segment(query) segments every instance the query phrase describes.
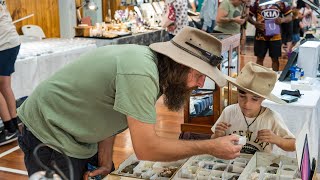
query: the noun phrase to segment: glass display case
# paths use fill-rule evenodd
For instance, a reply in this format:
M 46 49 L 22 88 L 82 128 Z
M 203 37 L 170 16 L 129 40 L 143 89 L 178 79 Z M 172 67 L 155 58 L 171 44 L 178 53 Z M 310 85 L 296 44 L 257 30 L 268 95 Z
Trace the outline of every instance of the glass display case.
M 237 91 L 233 89 L 231 84 L 229 83 L 224 87 L 220 87 L 216 86 L 211 89 L 200 89 L 195 92 L 191 95 L 190 100 L 186 104 L 184 110 L 184 122 L 181 126 L 182 133 L 187 132 L 191 132 L 208 134 L 212 133 L 210 129 L 217 120 L 220 115 L 222 111 L 226 106 L 237 102 Z M 239 71 L 240 34 L 231 35 L 231 34 L 216 33 L 210 34 L 219 39 L 222 43 L 222 53 L 224 60 L 219 67 L 222 72 L 227 75 L 235 77 Z

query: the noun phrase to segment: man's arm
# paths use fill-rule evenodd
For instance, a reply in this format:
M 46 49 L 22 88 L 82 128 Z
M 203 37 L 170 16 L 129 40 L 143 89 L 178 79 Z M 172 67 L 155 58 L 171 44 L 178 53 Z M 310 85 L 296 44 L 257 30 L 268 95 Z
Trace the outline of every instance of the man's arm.
M 228 12 L 223 9 L 224 8 L 219 7 L 218 10 L 216 19 L 217 23 L 229 23 L 233 21 L 233 19 L 228 17 L 227 18 Z
M 248 20 L 251 24 L 255 26 L 256 29 L 259 29 L 263 31 L 265 27 L 264 28 L 264 23 L 263 23 L 253 20 L 252 16 L 250 15 L 248 18 Z
M 173 161 L 186 158 L 194 155 L 205 154 L 210 154 L 220 158 L 229 159 L 235 158 L 240 155 L 241 145 L 234 145 L 234 142 L 240 139 L 236 136 L 228 136 L 220 138 L 208 140 L 196 141 L 186 141 L 166 138 L 160 137 L 156 134 L 154 124 L 144 123 L 135 119 L 131 117 L 127 117 L 129 129 L 130 131 L 133 147 L 137 157 L 142 160 L 159 161 Z
M 110 173 L 111 172 L 113 163 L 112 164 L 113 147 L 115 136 L 111 137 L 110 137 L 98 143 L 98 156 L 99 168 L 96 170 L 90 173 L 89 176 L 95 176 L 100 174 L 102 175 L 106 175 Z
M 280 24 L 279 25 L 283 23 L 287 23 L 292 21 L 292 17 L 291 13 L 285 16 L 286 17 L 280 18 L 280 17 L 275 20 L 276 24 Z

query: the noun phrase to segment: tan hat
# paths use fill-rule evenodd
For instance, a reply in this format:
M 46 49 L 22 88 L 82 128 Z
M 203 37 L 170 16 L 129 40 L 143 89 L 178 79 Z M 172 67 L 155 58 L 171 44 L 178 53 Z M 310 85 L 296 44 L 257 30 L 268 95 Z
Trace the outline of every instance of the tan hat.
M 182 64 L 198 71 L 207 76 L 213 80 L 221 87 L 225 85 L 227 81 L 221 71 L 216 67 L 221 63 L 223 59 L 221 56 L 222 44 L 218 39 L 211 35 L 205 32 L 195 28 L 189 27 L 185 27 L 170 41 L 164 42 L 154 43 L 150 45 L 150 48 L 155 51 L 164 55 L 168 56 L 176 62 Z
M 242 69 L 240 73 L 236 79 L 228 76 L 226 76 L 226 79 L 231 83 L 238 87 L 239 89 L 252 93 L 269 100 L 280 104 L 286 104 L 285 102 L 271 93 L 274 87 L 277 80 L 277 73 L 272 70 L 263 66 L 256 64 L 257 63 L 248 62 Z

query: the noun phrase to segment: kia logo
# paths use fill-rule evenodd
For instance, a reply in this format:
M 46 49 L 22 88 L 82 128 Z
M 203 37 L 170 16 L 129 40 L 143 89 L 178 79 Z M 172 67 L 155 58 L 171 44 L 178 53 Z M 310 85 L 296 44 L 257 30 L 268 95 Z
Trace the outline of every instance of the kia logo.
M 267 10 L 263 10 L 261 13 L 262 16 L 266 19 L 275 19 L 279 17 L 280 12 L 278 10 L 274 9 L 265 9 Z

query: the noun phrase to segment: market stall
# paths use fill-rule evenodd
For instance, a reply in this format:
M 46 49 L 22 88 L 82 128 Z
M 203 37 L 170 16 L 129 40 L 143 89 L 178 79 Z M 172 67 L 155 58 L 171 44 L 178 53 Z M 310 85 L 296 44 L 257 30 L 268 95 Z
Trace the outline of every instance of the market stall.
M 42 81 L 46 79 L 61 68 L 74 60 L 82 54 L 96 48 L 95 42 L 93 40 L 83 39 L 44 39 L 46 40 L 39 41 L 22 43 L 20 51 L 15 66 L 15 72 L 12 76 L 12 86 L 14 94 L 17 99 L 25 96 L 29 96 L 36 86 Z

